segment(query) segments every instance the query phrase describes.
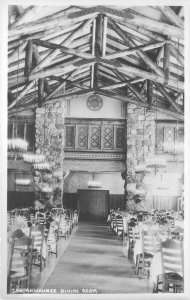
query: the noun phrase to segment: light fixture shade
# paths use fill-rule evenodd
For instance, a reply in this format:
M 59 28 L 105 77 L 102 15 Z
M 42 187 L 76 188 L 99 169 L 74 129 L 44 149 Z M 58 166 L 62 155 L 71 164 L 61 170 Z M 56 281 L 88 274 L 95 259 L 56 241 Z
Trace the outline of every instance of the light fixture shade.
M 93 189 L 97 188 L 101 188 L 102 187 L 102 183 L 100 181 L 96 181 L 95 178 L 94 173 L 92 176 L 92 181 L 91 179 L 88 183 L 88 188 L 93 188 Z
M 34 163 L 33 167 L 34 167 L 35 170 L 49 170 L 50 168 L 50 166 L 48 162 L 43 162 L 41 163 Z
M 163 157 L 153 156 L 155 157 L 150 158 L 146 160 L 146 167 L 151 168 L 161 168 L 166 167 L 167 163 L 166 165 L 166 159 Z
M 184 152 L 184 144 L 181 142 L 177 142 L 173 144 L 165 143 L 163 145 L 163 151 L 172 155 L 182 155 Z
M 27 178 L 17 178 L 15 181 L 16 185 L 21 185 L 25 186 L 30 185 L 31 181 L 31 179 Z
M 12 139 L 8 139 L 8 149 L 12 150 L 21 151 L 27 151 L 28 143 L 27 141 L 20 138 L 14 138 Z
M 52 193 L 53 189 L 52 186 L 46 185 L 42 187 L 42 191 L 45 193 Z
M 91 188 L 101 188 L 102 187 L 102 183 L 98 181 L 93 180 L 88 182 L 88 187 Z
M 32 153 L 24 153 L 23 156 L 23 160 L 30 163 L 40 163 L 45 161 L 45 155 Z

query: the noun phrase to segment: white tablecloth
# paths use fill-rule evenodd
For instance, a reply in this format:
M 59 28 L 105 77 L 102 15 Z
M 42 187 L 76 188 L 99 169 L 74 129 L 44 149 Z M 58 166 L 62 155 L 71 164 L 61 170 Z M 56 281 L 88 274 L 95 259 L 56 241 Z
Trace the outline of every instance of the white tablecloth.
M 162 274 L 162 265 L 161 252 L 157 252 L 154 256 L 151 264 L 150 271 L 150 281 L 156 284 L 157 280 L 157 276 L 161 274 Z

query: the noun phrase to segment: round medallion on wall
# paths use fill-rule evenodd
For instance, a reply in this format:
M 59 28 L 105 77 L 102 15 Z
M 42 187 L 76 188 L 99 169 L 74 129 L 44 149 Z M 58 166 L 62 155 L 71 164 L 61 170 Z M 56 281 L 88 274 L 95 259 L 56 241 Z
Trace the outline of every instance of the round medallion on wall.
M 101 109 L 103 106 L 103 102 L 102 98 L 98 95 L 92 95 L 88 97 L 86 103 L 87 106 L 89 110 L 93 111 L 97 111 Z

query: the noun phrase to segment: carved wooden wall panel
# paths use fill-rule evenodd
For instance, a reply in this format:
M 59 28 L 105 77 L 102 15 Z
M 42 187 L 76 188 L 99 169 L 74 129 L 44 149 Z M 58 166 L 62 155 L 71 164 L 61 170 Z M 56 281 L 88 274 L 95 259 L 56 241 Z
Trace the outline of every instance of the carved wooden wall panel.
M 171 123 L 161 124 L 163 123 L 158 123 L 157 125 L 156 134 L 155 139 L 156 137 L 156 141 L 157 149 L 155 150 L 162 152 L 163 150 L 163 144 L 167 146 L 167 144 L 169 145 L 174 144 L 177 142 L 183 142 L 184 140 L 184 126 L 181 124 Z M 177 128 L 178 126 L 178 130 Z
M 114 129 L 113 125 L 104 125 L 102 128 L 102 143 L 103 149 L 113 149 L 114 143 L 113 145 L 114 139 Z
M 77 129 L 77 148 L 87 149 L 88 147 L 88 127 L 85 125 L 78 125 L 76 129 Z
M 120 126 L 116 126 L 116 137 L 115 141 L 116 141 L 115 147 L 120 149 L 125 148 L 125 128 Z
M 82 119 L 74 119 L 72 122 L 71 118 L 68 123 L 65 124 L 66 128 L 65 147 L 65 151 L 69 150 L 76 151 L 80 152 L 85 150 L 89 152 L 90 151 L 107 152 L 105 151 L 112 152 L 118 152 L 124 151 L 125 147 L 125 122 L 116 121 L 114 124 L 114 121 L 98 120 L 94 121 Z
M 89 138 L 90 142 L 89 145 L 89 149 L 101 149 L 101 130 L 100 126 L 91 126 L 90 124 L 89 129 Z
M 68 148 L 74 148 L 75 146 L 75 127 L 70 125 L 68 126 L 66 126 L 66 137 L 65 146 Z

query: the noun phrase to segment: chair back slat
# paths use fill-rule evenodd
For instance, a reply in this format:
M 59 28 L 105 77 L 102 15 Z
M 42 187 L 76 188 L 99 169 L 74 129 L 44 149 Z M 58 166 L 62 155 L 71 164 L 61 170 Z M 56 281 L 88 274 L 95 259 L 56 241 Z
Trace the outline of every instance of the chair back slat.
M 183 248 L 183 244 L 181 241 L 170 239 L 167 240 L 162 242 L 161 245 L 162 266 L 163 272 L 164 274 L 170 272 L 177 273 L 183 276 L 184 270 L 183 271 L 184 267 Z

